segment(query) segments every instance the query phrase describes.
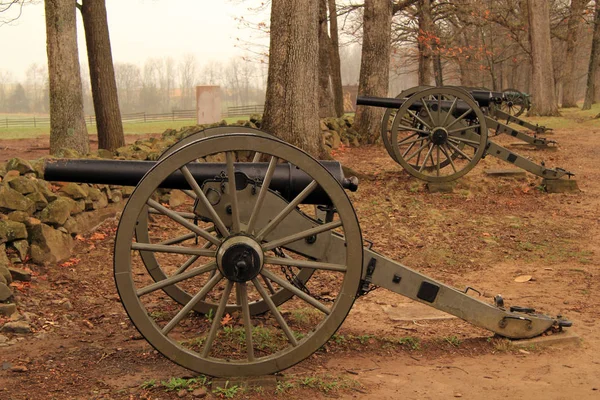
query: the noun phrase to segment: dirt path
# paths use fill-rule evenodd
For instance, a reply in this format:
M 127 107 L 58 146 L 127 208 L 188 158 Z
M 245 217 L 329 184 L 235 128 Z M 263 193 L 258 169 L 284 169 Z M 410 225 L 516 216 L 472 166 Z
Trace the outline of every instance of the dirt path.
M 340 160 L 370 176 L 352 196 L 365 238 L 374 242 L 375 249 L 431 276 L 460 288 L 470 286 L 477 288 L 488 302 L 499 291 L 509 305 L 533 306 L 543 313 L 562 314 L 575 322 L 572 330 L 583 339 L 579 347 L 528 348 L 521 351 L 508 349 L 506 342 L 456 319 L 433 321 L 397 321 L 393 317 L 408 301 L 381 288 L 358 300 L 337 335 L 320 351 L 281 375 L 281 384 L 238 393 L 235 398 L 317 398 L 436 399 L 461 397 L 471 399 L 541 398 L 556 399 L 595 399 L 600 397 L 600 302 L 598 298 L 600 254 L 600 170 L 596 167 L 600 150 L 600 131 L 560 130 L 551 137 L 562 144 L 558 152 L 516 150 L 539 160 L 544 158 L 548 166 L 560 166 L 574 171 L 582 192 L 573 194 L 545 194 L 536 189 L 540 179 L 529 175 L 523 179 L 491 179 L 483 174 L 485 168 L 506 166 L 489 157 L 461 181 L 452 194 L 429 194 L 420 183 L 408 177 L 379 146 L 341 151 Z M 109 221 L 96 233 L 78 242 L 77 252 L 70 263 L 44 268 L 31 266 L 35 273 L 32 283 L 21 288 L 18 297 L 20 312 L 35 326 L 34 334 L 11 337 L 17 343 L 0 348 L 0 399 L 154 399 L 179 398 L 177 391 L 167 391 L 157 383 L 176 377 L 194 376 L 156 353 L 134 330 L 118 300 L 112 277 L 112 240 L 117 222 Z M 515 276 L 531 274 L 535 280 L 516 284 Z M 190 399 L 191 393 L 180 393 Z

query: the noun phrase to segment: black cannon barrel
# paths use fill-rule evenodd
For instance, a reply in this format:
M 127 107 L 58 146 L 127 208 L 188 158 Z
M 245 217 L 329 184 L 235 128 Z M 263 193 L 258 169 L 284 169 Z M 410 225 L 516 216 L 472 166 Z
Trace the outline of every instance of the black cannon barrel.
M 407 99 L 389 98 L 362 96 L 357 96 L 357 105 L 362 105 L 387 108 L 399 109 Z M 459 101 L 454 106 L 452 114 L 456 117 L 458 117 L 471 109 L 467 103 Z M 437 110 L 438 100 L 427 100 L 427 105 L 432 112 Z M 423 107 L 422 101 L 416 101 L 409 107 L 413 111 L 420 111 Z M 452 105 L 452 101 L 443 100 L 439 102 L 443 110 L 449 110 Z M 474 113 L 470 113 L 466 118 L 471 118 L 475 116 Z
M 95 184 L 104 184 L 126 186 L 136 186 L 142 178 L 157 162 L 154 161 L 97 160 L 93 159 L 59 159 L 46 161 L 44 172 L 44 179 L 49 181 L 72 182 Z M 289 201 L 302 191 L 313 180 L 307 174 L 289 163 L 277 164 L 271 181 L 270 188 L 277 191 Z M 191 173 L 200 185 L 203 181 L 218 179 L 227 169 L 225 163 L 189 163 L 187 165 Z M 341 164 L 335 161 L 319 161 L 346 189 L 356 191 L 358 187 L 358 179 L 354 177 L 345 178 Z M 253 180 L 258 178 L 262 180 L 268 167 L 268 163 L 235 163 L 236 175 L 247 177 Z M 169 175 L 159 187 L 174 189 L 191 189 L 180 170 Z M 318 188 L 302 202 L 306 204 L 330 204 L 329 198 L 322 189 Z M 236 181 L 241 182 L 237 176 Z

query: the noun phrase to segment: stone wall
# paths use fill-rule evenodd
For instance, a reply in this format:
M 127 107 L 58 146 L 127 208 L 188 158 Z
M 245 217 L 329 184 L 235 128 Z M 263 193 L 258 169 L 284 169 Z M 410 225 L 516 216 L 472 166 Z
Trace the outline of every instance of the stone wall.
M 31 272 L 21 266 L 27 262 L 43 265 L 55 264 L 71 257 L 75 236 L 90 231 L 90 212 L 106 208 L 111 203 L 119 203 L 130 195 L 134 188 L 105 185 L 93 185 L 73 183 L 48 182 L 42 179 L 44 159 L 30 161 L 14 158 L 0 165 L 0 315 L 11 315 L 16 307 L 11 302 L 13 293 L 10 284 L 13 280 L 31 280 Z M 160 138 L 144 139 L 118 149 L 114 153 L 103 149 L 85 156 L 72 151 L 65 152 L 62 156 L 66 158 L 90 158 L 156 160 L 164 150 L 181 139 L 206 127 L 227 125 L 223 122 L 207 126 L 195 126 L 165 131 Z M 358 134 L 352 128 L 352 118 L 329 118 L 321 121 L 324 145 L 332 151 L 342 146 L 358 146 Z M 260 116 L 252 116 L 249 121 L 238 121 L 237 125 L 260 128 Z M 169 191 L 163 190 L 159 202 L 175 204 L 179 199 L 172 198 Z M 209 162 L 225 162 L 216 155 L 205 159 Z

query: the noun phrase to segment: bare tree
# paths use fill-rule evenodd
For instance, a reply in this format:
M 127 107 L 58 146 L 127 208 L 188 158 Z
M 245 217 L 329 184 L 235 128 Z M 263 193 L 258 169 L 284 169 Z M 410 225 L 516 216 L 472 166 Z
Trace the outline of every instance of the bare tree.
M 528 10 L 530 30 L 531 53 L 532 59 L 532 94 L 534 101 L 528 115 L 539 116 L 552 116 L 559 115 L 555 94 L 555 85 L 552 58 L 552 47 L 550 33 L 550 21 L 548 0 L 528 0 Z
M 82 0 L 81 11 L 83 19 L 86 41 L 91 84 L 98 138 L 98 147 L 102 149 L 113 150 L 125 145 L 124 133 L 118 99 L 109 33 L 105 0 Z
M 583 10 L 588 2 L 588 0 L 571 0 L 570 14 L 568 21 L 568 29 L 566 41 L 567 46 L 565 60 L 565 73 L 562 107 L 577 107 L 576 102 L 577 79 L 576 74 L 577 59 L 575 55 L 580 40 L 579 36 Z
M 388 0 L 365 0 L 364 7 L 363 40 L 359 86 L 358 94 L 383 97 L 387 96 L 389 79 L 389 70 L 391 47 L 391 36 L 392 2 Z M 365 141 L 373 142 L 378 138 L 379 126 L 384 110 L 380 108 L 357 106 L 354 126 Z
M 182 109 L 189 109 L 193 107 L 193 102 L 195 98 L 195 86 L 197 79 L 197 62 L 196 57 L 192 54 L 186 54 L 179 64 L 179 81 L 181 93 L 181 101 L 180 105 Z
M 330 41 L 330 51 L 331 81 L 335 113 L 338 117 L 342 117 L 344 114 L 344 104 L 342 83 L 341 70 L 341 66 L 339 50 L 339 40 L 337 18 L 336 0 L 328 0 L 329 23 Z
M 30 110 L 34 112 L 41 112 L 48 108 L 43 101 L 45 97 L 43 92 L 46 86 L 47 76 L 47 67 L 33 62 L 28 68 L 26 72 L 26 85 L 28 94 L 28 98 L 30 102 Z
M 304 150 L 317 157 L 324 155 L 319 126 L 317 97 L 318 79 L 318 5 L 317 0 L 298 1 L 294 0 L 272 0 L 271 13 L 270 57 L 265 108 L 263 119 L 263 129 Z
M 119 96 L 121 106 L 124 112 L 133 112 L 138 111 L 138 96 L 141 85 L 140 77 L 141 73 L 139 67 L 131 63 L 115 63 L 115 75 Z
M 89 150 L 89 140 L 84 118 L 82 93 L 76 31 L 76 0 L 45 0 L 48 67 L 49 71 L 50 105 L 50 118 L 51 122 L 50 137 L 50 153 L 54 155 L 59 154 L 61 150 L 71 148 L 85 155 Z
M 318 70 L 319 78 L 319 86 L 318 90 L 319 100 L 319 117 L 323 118 L 327 117 L 331 117 L 335 115 L 332 90 L 330 82 L 331 70 L 331 44 L 328 32 L 327 0 L 318 0 L 318 12 L 319 34 L 318 44 L 319 48 L 319 66 Z
M 598 72 L 598 63 L 600 56 L 599 51 L 600 53 L 600 1 L 596 1 L 595 8 L 593 34 L 590 58 L 589 63 L 586 89 L 584 103 L 582 107 L 583 110 L 589 110 L 594 102 L 595 86 L 595 79 Z

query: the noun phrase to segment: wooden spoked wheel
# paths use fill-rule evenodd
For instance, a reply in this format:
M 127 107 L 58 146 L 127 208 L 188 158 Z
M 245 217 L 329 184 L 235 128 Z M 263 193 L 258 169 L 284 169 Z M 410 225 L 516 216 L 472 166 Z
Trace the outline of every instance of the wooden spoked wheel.
M 447 87 L 436 87 L 417 92 L 407 99 L 399 110 L 392 126 L 391 143 L 395 158 L 409 174 L 423 180 L 433 182 L 447 182 L 457 179 L 465 174 L 475 166 L 484 154 L 487 142 L 487 128 L 484 114 L 470 95 L 462 89 Z M 405 119 L 399 117 L 408 114 L 418 122 L 420 127 L 408 126 L 404 124 Z
M 139 183 L 124 209 L 116 236 L 114 261 L 116 285 L 126 311 L 139 331 L 158 351 L 178 364 L 200 373 L 222 376 L 238 376 L 270 374 L 289 367 L 309 356 L 327 341 L 343 322 L 355 299 L 362 273 L 362 239 L 357 219 L 349 199 L 340 184 L 319 162 L 300 150 L 276 139 L 249 133 L 211 136 L 191 143 L 172 153 L 155 165 Z M 188 211 L 162 204 L 155 200 L 156 191 L 167 177 L 176 171 L 180 172 L 196 196 Z M 282 163 L 305 173 L 311 182 L 297 195 L 287 201 L 269 188 L 278 165 Z M 330 222 L 324 223 L 308 217 L 303 211 L 302 200 L 316 191 L 323 191 L 338 212 Z M 187 165 L 205 156 L 225 157 L 224 172 L 214 181 L 196 182 Z M 253 152 L 259 152 L 269 160 L 262 182 L 245 179 L 234 160 Z M 281 270 L 282 266 L 314 270 L 305 288 L 300 288 Z M 156 211 L 156 221 L 148 226 L 148 242 L 136 240 L 136 226 L 141 215 L 146 215 L 149 209 Z M 157 280 L 147 271 L 140 253 L 152 252 L 166 278 Z M 162 290 L 175 284 L 192 297 L 184 304 L 174 300 Z M 294 296 L 277 308 L 270 297 L 280 288 L 288 290 Z M 201 301 L 218 305 L 206 314 L 194 313 L 194 308 Z M 263 301 L 269 310 L 261 315 L 250 315 L 250 305 Z M 200 221 L 191 221 L 184 216 L 194 212 Z M 227 312 L 229 304 L 238 305 L 231 313 Z
M 395 156 L 391 146 L 391 130 L 392 124 L 397 114 L 398 110 L 399 109 L 387 108 L 383 116 L 381 126 L 381 138 L 388 153 L 395 161 Z M 430 86 L 417 86 L 405 90 L 395 97 L 398 99 L 406 99 L 415 93 L 416 93 L 425 89 L 430 88 Z M 418 125 L 418 121 L 416 121 L 408 114 L 403 117 L 405 119 L 404 124 L 409 126 Z
M 201 130 L 186 137 L 166 149 L 159 158 L 161 160 L 190 143 L 211 136 L 236 133 L 247 133 L 267 137 L 273 136 L 257 129 L 246 127 L 227 126 L 229 127 L 216 127 Z M 139 252 L 148 272 L 156 282 L 168 278 L 153 252 Z M 163 287 L 163 291 L 180 304 L 187 304 L 191 299 L 193 295 L 185 291 L 178 285 L 172 285 Z M 149 228 L 148 213 L 140 215 L 136 228 L 136 237 L 140 242 L 149 243 Z M 279 287 L 277 291 L 269 291 L 272 301 L 278 306 L 292 297 L 292 293 L 283 288 Z M 206 314 L 217 309 L 218 304 L 204 301 L 197 302 L 193 309 L 198 312 Z M 294 277 L 298 285 L 304 285 L 313 273 L 313 269 L 301 269 Z M 250 311 L 252 315 L 268 312 L 268 306 L 263 300 L 250 304 Z M 228 304 L 225 312 L 231 312 L 241 307 L 237 304 Z M 244 160 L 250 159 L 254 160 L 258 153 L 244 154 Z M 192 212 L 182 215 L 192 221 L 197 217 Z M 194 194 L 188 191 L 182 192 L 192 198 Z M 191 240 L 185 236 L 179 239 Z M 188 234 L 190 238 L 195 235 Z
M 525 96 L 519 91 L 515 89 L 506 89 L 502 92 L 503 94 L 503 101 L 500 106 L 500 109 L 508 114 L 516 117 L 521 115 L 525 110 L 527 106 Z

